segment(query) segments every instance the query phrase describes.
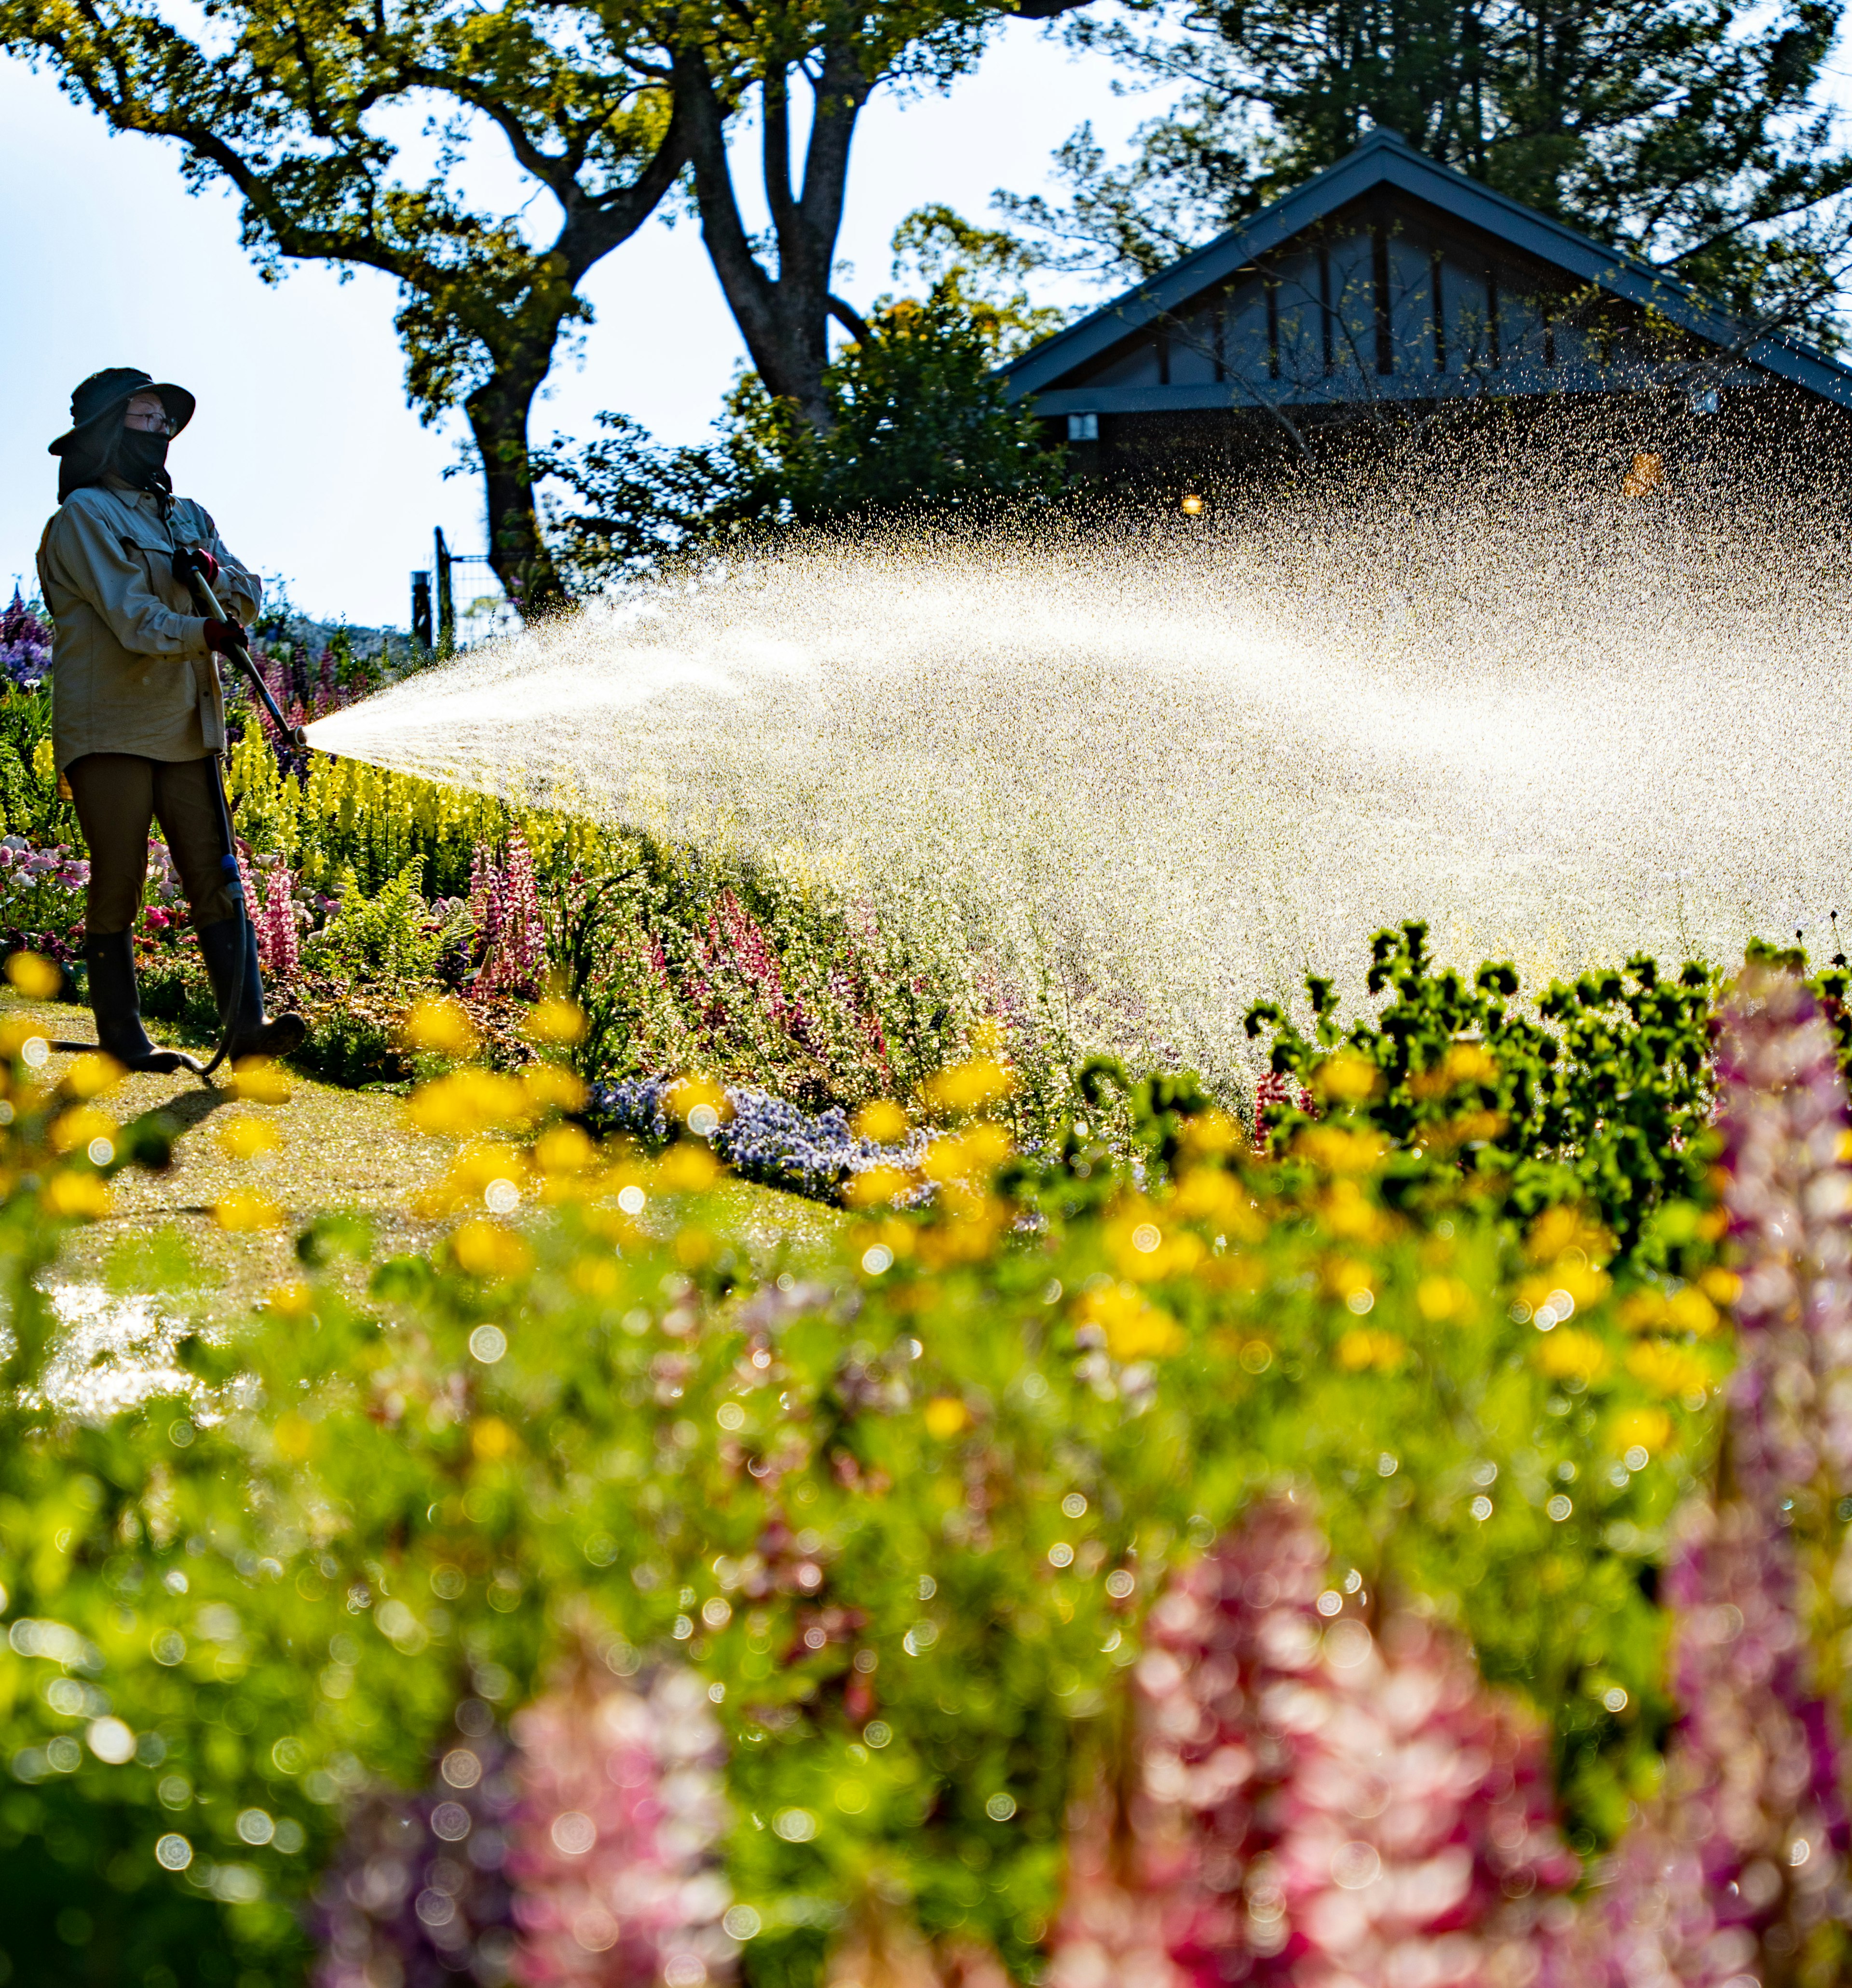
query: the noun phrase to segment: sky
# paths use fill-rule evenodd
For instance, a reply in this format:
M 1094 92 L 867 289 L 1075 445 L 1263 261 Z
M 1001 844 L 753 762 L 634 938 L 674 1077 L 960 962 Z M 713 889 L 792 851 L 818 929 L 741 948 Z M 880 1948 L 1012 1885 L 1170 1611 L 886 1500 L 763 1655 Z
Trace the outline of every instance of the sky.
M 0 58 L 0 259 L 15 304 L 0 316 L 0 590 L 22 578 L 29 597 L 37 539 L 56 502 L 56 462 L 45 446 L 68 425 L 69 394 L 79 380 L 106 365 L 136 365 L 195 391 L 199 411 L 169 458 L 178 490 L 206 504 L 232 549 L 312 616 L 366 625 L 407 622 L 411 570 L 430 565 L 432 528 L 442 526 L 454 551 L 480 552 L 486 540 L 476 481 L 453 468 L 460 423 L 425 430 L 406 407 L 391 282 L 364 271 L 345 282 L 327 265 L 296 264 L 280 285 L 266 285 L 239 244 L 236 203 L 224 193 L 187 194 L 177 147 L 110 133 L 99 117 L 63 98 L 49 75 Z M 863 306 L 890 284 L 889 237 L 908 211 L 932 201 L 984 220 L 993 190 L 1045 186 L 1052 149 L 1085 117 L 1113 144 L 1155 107 L 1150 100 L 1116 98 L 1102 59 L 1075 57 L 1045 29 L 1008 24 L 977 70 L 943 96 L 876 96 L 860 121 L 840 252 L 855 267 L 838 287 Z M 630 414 L 669 442 L 703 439 L 743 351 L 693 224 L 652 224 L 599 265 L 584 289 L 597 313 L 579 363 L 557 363 L 533 433 L 589 434 L 600 408 Z

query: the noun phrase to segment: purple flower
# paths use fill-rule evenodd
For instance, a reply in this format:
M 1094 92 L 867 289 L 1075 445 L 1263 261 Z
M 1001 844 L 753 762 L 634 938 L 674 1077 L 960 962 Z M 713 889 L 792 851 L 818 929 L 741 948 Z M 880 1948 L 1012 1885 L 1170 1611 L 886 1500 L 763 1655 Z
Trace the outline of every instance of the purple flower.
M 486 1706 L 470 1700 L 459 1709 L 458 1727 L 425 1790 L 411 1797 L 385 1790 L 364 1797 L 350 1813 L 344 1845 L 323 1882 L 315 1916 L 320 1955 L 312 1977 L 316 1988 L 365 1988 L 388 1980 L 407 1988 L 440 1988 L 440 1983 L 506 1982 L 515 1945 L 510 1894 L 502 1872 L 515 1795 L 506 1740 L 494 1731 Z
M 22 685 L 33 685 L 49 672 L 51 661 L 52 632 L 44 621 L 26 606 L 17 583 L 11 604 L 0 615 L 0 673 Z

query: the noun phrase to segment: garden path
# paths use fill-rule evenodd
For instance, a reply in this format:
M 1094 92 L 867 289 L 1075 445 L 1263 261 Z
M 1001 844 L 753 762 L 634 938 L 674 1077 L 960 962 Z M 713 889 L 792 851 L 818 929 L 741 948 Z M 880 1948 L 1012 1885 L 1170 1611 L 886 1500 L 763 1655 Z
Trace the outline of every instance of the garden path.
M 159 1109 L 173 1124 L 173 1165 L 161 1174 L 130 1167 L 114 1178 L 113 1213 L 70 1234 L 45 1281 L 66 1328 L 46 1379 L 47 1392 L 80 1411 L 105 1414 L 181 1377 L 171 1368 L 171 1345 L 185 1331 L 230 1324 L 274 1286 L 300 1274 L 293 1242 L 300 1229 L 320 1214 L 357 1212 L 369 1219 L 381 1253 L 428 1246 L 436 1226 L 413 1218 L 408 1202 L 449 1162 L 452 1142 L 418 1134 L 407 1124 L 401 1098 L 388 1091 L 353 1091 L 290 1072 L 287 1101 L 272 1105 L 237 1100 L 190 1077 L 133 1074 L 97 1103 L 121 1121 Z M 837 1212 L 753 1183 L 735 1182 L 726 1197 L 735 1240 L 759 1266 L 821 1246 L 842 1218 Z M 88 1014 L 71 1006 L 32 1002 L 2 994 L 0 1014 L 27 1013 L 51 1038 L 88 1036 Z M 279 1205 L 285 1219 L 276 1226 L 228 1231 L 213 1210 L 236 1189 L 255 1191 Z M 269 1151 L 244 1158 L 227 1151 L 222 1135 L 242 1119 L 268 1121 L 279 1136 Z M 55 1077 L 67 1060 L 54 1056 L 47 1070 Z

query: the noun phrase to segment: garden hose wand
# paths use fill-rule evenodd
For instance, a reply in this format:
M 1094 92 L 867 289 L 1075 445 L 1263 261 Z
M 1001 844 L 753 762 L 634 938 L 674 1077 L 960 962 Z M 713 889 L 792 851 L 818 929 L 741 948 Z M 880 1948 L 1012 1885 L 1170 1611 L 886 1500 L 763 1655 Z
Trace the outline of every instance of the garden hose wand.
M 290 726 L 252 658 L 247 643 L 241 637 L 229 645 L 230 658 L 257 694 L 276 729 L 279 740 L 300 748 L 307 745 L 305 729 Z M 222 776 L 217 773 L 209 783 L 215 799 L 223 840 L 226 868 L 236 881 L 235 894 L 242 921 L 249 927 L 251 913 L 238 870 L 235 840 Z M 227 1058 L 237 1024 L 238 1010 L 235 1002 L 222 1019 L 222 1032 L 214 1055 L 205 1064 L 178 1051 L 183 1068 L 207 1080 Z M 186 579 L 196 604 L 215 620 L 233 627 L 203 573 L 195 563 L 189 566 Z M 98 1050 L 98 1043 L 59 1040 L 48 1044 L 53 1052 L 77 1054 Z

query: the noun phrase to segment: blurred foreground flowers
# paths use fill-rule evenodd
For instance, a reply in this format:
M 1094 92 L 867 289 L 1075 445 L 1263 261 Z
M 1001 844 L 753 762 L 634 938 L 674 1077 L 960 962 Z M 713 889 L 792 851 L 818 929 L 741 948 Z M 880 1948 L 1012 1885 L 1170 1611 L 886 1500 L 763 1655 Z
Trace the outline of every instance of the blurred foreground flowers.
M 716 1983 L 1095 1984 L 1829 1982 L 1847 1969 L 1842 1684 L 1848 1121 L 1830 1043 L 1797 982 L 1763 969 L 1725 1018 L 1721 1148 L 1659 1166 L 1651 1206 L 1619 1222 L 1615 1180 L 1507 1163 L 1488 1121 L 1514 1110 L 1496 1051 L 1442 1030 L 1393 1071 L 1334 1043 L 1312 1059 L 1265 1158 L 1182 1079 L 1143 1085 L 1136 1172 L 1076 1123 L 1056 1150 L 1025 1155 L 986 1113 L 1009 1096 L 1008 1066 L 985 1056 L 842 1132 L 850 1205 L 813 1244 L 766 1260 L 723 1163 L 751 1100 L 692 1079 L 636 1097 L 660 1151 L 591 1136 L 585 1088 L 563 1063 L 445 1071 L 408 1100 L 408 1118 L 449 1156 L 424 1212 L 447 1232 L 429 1251 L 383 1255 L 355 1222 L 325 1219 L 298 1239 L 303 1272 L 239 1344 L 182 1347 L 196 1388 L 91 1429 L 36 1409 L 26 1270 L 45 1260 L 44 1208 L 107 1193 L 83 1082 L 37 1092 L 30 1039 L 8 1043 L 19 1341 L 0 1459 L 4 1949 L 23 1979 L 50 1979 L 100 1930 L 139 1972 L 211 1981 L 210 1953 L 270 1981 Z M 468 1054 L 468 1028 L 438 1007 L 416 1020 L 425 1053 Z M 555 1056 L 580 1032 L 557 1007 L 529 1030 Z

